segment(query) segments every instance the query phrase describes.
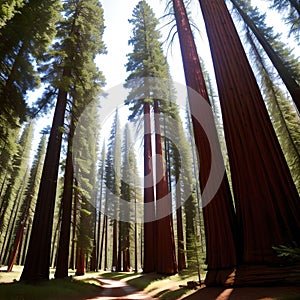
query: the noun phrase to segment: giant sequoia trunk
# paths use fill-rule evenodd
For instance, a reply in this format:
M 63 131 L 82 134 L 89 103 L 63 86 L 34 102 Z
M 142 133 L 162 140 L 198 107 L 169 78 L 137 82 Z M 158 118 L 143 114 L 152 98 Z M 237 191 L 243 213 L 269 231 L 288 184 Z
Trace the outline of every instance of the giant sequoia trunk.
M 220 172 L 224 169 L 220 146 L 218 140 L 212 110 L 207 108 L 201 101 L 205 101 L 209 103 L 208 96 L 194 40 L 184 5 L 182 0 L 173 0 L 173 3 L 183 62 L 187 87 L 188 86 L 203 97 L 198 97 L 190 91 L 189 96 L 189 100 L 192 117 L 195 138 L 195 142 L 199 156 L 200 167 L 200 183 L 202 192 L 204 191 L 212 168 L 212 162 Z M 210 199 L 203 197 L 204 206 L 203 211 L 205 224 L 208 272 L 206 278 L 206 284 L 210 285 L 218 283 L 229 284 L 231 279 L 231 275 L 236 265 L 235 226 L 235 218 L 233 204 L 231 197 L 228 181 L 225 175 L 216 188 L 215 195 Z M 202 126 L 205 123 L 210 129 L 208 138 Z M 206 111 L 200 111 L 201 107 L 206 107 Z M 213 155 L 214 161 L 211 160 Z
M 232 176 L 232 182 L 239 228 L 239 244 L 241 256 L 241 264 L 253 266 L 246 268 L 240 267 L 237 272 L 236 284 L 248 284 L 257 282 L 256 277 L 246 277 L 255 271 L 255 265 L 261 265 L 257 272 L 260 284 L 263 280 L 274 281 L 279 281 L 286 276 L 285 271 L 279 272 L 274 268 L 260 267 L 265 264 L 276 264 L 279 260 L 271 246 L 282 244 L 288 244 L 294 241 L 299 242 L 300 238 L 299 232 L 300 228 L 300 200 L 270 120 L 258 86 L 225 3 L 224 0 L 199 0 L 203 15 L 210 44 L 220 98 L 226 140 Z
M 155 139 L 156 159 L 156 202 L 157 246 L 157 265 L 156 263 L 157 272 L 161 274 L 171 275 L 177 273 L 177 268 L 175 250 L 175 245 L 173 229 L 172 212 L 172 206 L 170 194 L 168 188 L 168 184 L 163 161 L 162 140 L 160 130 L 160 123 L 159 114 L 158 101 L 154 100 Z
M 68 276 L 69 258 L 70 239 L 71 227 L 72 206 L 73 186 L 74 174 L 72 153 L 74 130 L 75 132 L 74 116 L 72 116 L 69 135 L 68 138 L 68 148 L 67 153 L 65 173 L 64 182 L 64 186 L 62 200 L 62 217 L 58 249 L 56 269 L 55 278 L 64 278 Z
M 26 259 L 23 271 L 21 277 L 22 281 L 49 280 L 50 255 L 52 230 L 54 210 L 56 190 L 58 172 L 62 138 L 62 133 L 61 129 L 64 125 L 64 118 L 67 101 L 67 92 L 60 89 L 58 96 L 48 143 L 38 196 L 29 245 Z M 66 76 L 69 71 L 65 70 L 64 75 Z
M 156 236 L 155 229 L 156 231 L 155 220 L 154 193 L 153 178 L 152 169 L 151 129 L 150 110 L 150 104 L 146 102 L 144 105 L 144 165 L 144 208 L 145 206 L 144 215 L 144 258 L 143 271 L 147 273 L 155 271 L 156 259 L 156 244 L 155 240 Z

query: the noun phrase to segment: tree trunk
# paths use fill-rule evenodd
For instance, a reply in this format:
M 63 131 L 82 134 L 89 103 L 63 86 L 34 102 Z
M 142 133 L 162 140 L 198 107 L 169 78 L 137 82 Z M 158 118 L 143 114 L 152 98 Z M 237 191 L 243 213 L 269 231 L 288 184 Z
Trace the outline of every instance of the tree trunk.
M 83 276 L 85 273 L 85 256 L 81 247 L 80 246 L 77 252 L 76 265 L 76 271 L 75 275 L 78 276 Z
M 112 271 L 116 271 L 118 263 L 118 250 L 117 246 L 118 236 L 117 224 L 117 220 L 113 220 L 113 235 L 112 237 L 113 241 L 112 256 Z
M 77 173 L 74 181 L 76 188 L 75 192 L 74 193 L 73 215 L 72 226 L 72 239 L 71 248 L 70 261 L 69 265 L 72 270 L 76 269 L 75 268 L 76 262 L 75 254 L 76 250 L 76 239 L 77 221 L 77 210 L 79 198 L 78 193 L 78 183 L 76 178 L 78 174 Z
M 226 140 L 232 176 L 232 183 L 236 207 L 236 211 L 240 236 L 239 243 L 241 258 L 241 264 L 252 266 L 271 264 L 277 264 L 279 260 L 275 252 L 272 248 L 275 245 L 289 244 L 293 241 L 299 242 L 300 219 L 300 205 L 299 196 L 297 192 L 270 120 L 258 86 L 224 0 L 199 0 L 203 15 L 210 44 L 211 50 L 219 92 Z M 236 284 L 247 284 L 260 282 L 268 277 L 268 282 L 283 280 L 288 275 L 275 269 L 262 268 L 258 270 L 259 277 L 249 278 L 250 268 L 240 268 L 237 273 Z
M 199 93 L 196 95 L 189 89 L 189 100 L 194 132 L 195 142 L 199 156 L 200 172 L 199 176 L 200 180 L 200 187 L 202 192 L 203 210 L 205 222 L 207 255 L 207 259 L 208 270 L 206 278 L 206 285 L 212 285 L 217 283 L 226 284 L 231 284 L 232 280 L 231 275 L 234 271 L 237 263 L 236 254 L 236 243 L 235 238 L 236 222 L 231 194 L 226 174 L 220 181 L 219 186 L 213 186 L 214 195 L 210 195 L 208 189 L 208 197 L 204 193 L 213 165 L 217 171 L 217 176 L 221 176 L 225 168 L 223 161 L 212 111 L 206 104 L 209 100 L 195 44 L 183 2 L 182 0 L 173 0 L 174 9 L 179 38 L 186 81 L 187 86 Z M 208 133 L 203 131 L 203 125 L 210 129 Z M 209 133 L 209 141 L 207 135 Z
M 176 188 L 176 204 L 177 210 L 176 210 L 177 230 L 177 243 L 178 243 L 177 247 L 178 251 L 177 255 L 178 259 L 177 258 L 178 264 L 178 271 L 180 271 L 186 268 L 185 256 L 184 249 L 184 245 L 183 224 L 182 217 L 181 196 L 181 186 L 179 182 L 178 184 L 178 176 L 176 176 L 176 183 L 177 181 Z M 179 175 L 179 169 L 178 172 L 174 171 Z M 177 166 L 174 167 L 178 169 Z
M 31 234 L 27 255 L 23 271 L 20 280 L 23 281 L 28 281 L 49 280 L 50 255 L 51 247 L 51 241 L 55 199 L 60 155 L 62 139 L 62 133 L 61 129 L 64 125 L 64 118 L 67 101 L 67 91 L 59 90 L 52 126 L 50 133 L 41 180 Z M 64 77 L 69 73 L 66 69 L 64 72 Z
M 57 262 L 55 274 L 55 278 L 64 278 L 68 277 L 69 259 L 70 240 L 71 226 L 72 209 L 73 187 L 74 174 L 73 161 L 73 154 L 72 150 L 73 146 L 73 138 L 75 130 L 74 117 L 72 114 L 71 120 L 70 129 L 68 137 L 68 145 L 66 163 L 65 169 L 64 186 L 62 198 L 62 219 L 61 223 L 60 234 L 57 257 Z
M 177 268 L 175 250 L 175 246 L 172 216 L 172 206 L 170 194 L 168 189 L 168 185 L 164 163 L 164 158 L 162 148 L 162 140 L 160 130 L 159 109 L 157 100 L 154 101 L 155 138 L 156 160 L 156 183 L 156 200 L 157 222 L 156 220 L 157 228 L 157 272 L 162 274 L 171 275 L 177 273 Z
M 156 246 L 155 219 L 154 196 L 153 176 L 152 169 L 153 171 L 152 162 L 151 123 L 150 118 L 150 103 L 144 103 L 144 203 L 145 207 L 144 216 L 144 255 L 143 272 L 146 273 L 155 272 L 156 250 Z

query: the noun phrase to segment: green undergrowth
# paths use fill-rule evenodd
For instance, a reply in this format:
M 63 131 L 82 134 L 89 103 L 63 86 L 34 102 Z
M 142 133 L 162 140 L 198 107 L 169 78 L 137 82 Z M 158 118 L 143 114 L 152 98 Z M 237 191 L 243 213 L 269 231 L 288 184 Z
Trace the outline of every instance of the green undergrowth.
M 19 282 L 7 283 L 0 283 L 0 300 L 38 300 L 42 299 L 49 300 L 66 300 L 64 299 L 81 300 L 95 296 L 100 293 L 101 287 L 93 284 L 90 284 L 69 279 L 57 279 L 37 284 L 27 284 Z

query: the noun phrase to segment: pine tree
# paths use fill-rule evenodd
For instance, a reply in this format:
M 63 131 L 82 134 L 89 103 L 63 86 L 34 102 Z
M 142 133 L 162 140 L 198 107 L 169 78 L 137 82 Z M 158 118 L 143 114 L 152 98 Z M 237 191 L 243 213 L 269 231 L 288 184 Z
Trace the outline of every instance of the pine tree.
M 3 196 L 1 203 L 0 210 L 0 233 L 2 234 L 4 228 L 8 221 L 4 219 L 7 214 L 7 210 L 11 209 L 12 204 L 18 201 L 18 194 L 22 186 L 22 182 L 24 178 L 27 168 L 31 146 L 32 135 L 33 129 L 33 125 L 31 121 L 30 123 L 25 126 L 23 130 L 22 134 L 18 143 L 18 150 L 16 154 L 13 159 L 13 169 L 11 174 L 10 181 Z
M 130 89 L 129 95 L 127 98 L 126 103 L 131 105 L 132 114 L 129 119 L 134 119 L 143 113 L 144 123 L 144 203 L 146 208 L 144 212 L 145 223 L 144 228 L 144 272 L 152 272 L 156 270 L 161 273 L 166 274 L 173 274 L 177 272 L 177 268 L 175 258 L 175 249 L 172 223 L 170 214 L 165 215 L 167 209 L 170 213 L 169 207 L 161 207 L 161 215 L 155 223 L 154 197 L 153 178 L 151 162 L 152 158 L 151 139 L 151 124 L 150 111 L 155 102 L 162 99 L 166 101 L 159 101 L 160 109 L 159 113 L 164 112 L 166 104 L 169 98 L 169 91 L 168 80 L 170 77 L 167 62 L 162 50 L 159 31 L 156 29 L 158 22 L 152 10 L 146 1 L 140 1 L 133 11 L 133 18 L 129 20 L 133 27 L 133 35 L 129 42 L 133 47 L 133 52 L 128 55 L 128 62 L 126 65 L 127 71 L 131 73 L 127 78 L 126 87 Z M 156 189 L 157 201 L 162 197 L 168 194 L 166 180 L 157 183 Z M 156 136 L 156 150 L 161 156 L 161 141 L 159 132 Z M 158 85 L 153 81 L 149 77 L 160 78 L 160 81 Z M 156 170 L 163 170 L 162 165 Z M 157 173 L 158 178 L 162 178 L 161 175 Z M 159 128 L 158 123 L 156 128 Z
M 281 14 L 283 14 L 283 16 L 287 24 L 290 25 L 290 34 L 294 34 L 299 43 L 300 27 L 299 28 L 300 15 L 300 6 L 299 1 L 295 0 L 269 0 L 269 1 L 272 5 L 271 4 L 271 8 L 275 8 Z
M 118 263 L 118 225 L 119 203 L 119 198 L 121 193 L 120 189 L 121 185 L 120 177 L 121 165 L 121 141 L 120 122 L 118 112 L 118 110 L 116 110 L 113 123 L 111 129 L 109 140 L 107 155 L 106 166 L 106 183 L 107 195 L 106 204 L 109 209 L 109 214 L 112 220 L 113 234 L 112 238 L 113 242 L 112 257 L 112 269 L 116 270 Z
M 265 23 L 265 15 L 260 15 L 258 8 L 253 8 L 248 2 L 237 0 L 231 0 L 235 8 L 238 12 L 248 28 L 249 27 L 263 48 L 276 69 L 279 75 L 286 86 L 293 100 L 299 111 L 300 111 L 300 80 L 299 82 L 300 74 L 300 64 L 299 62 L 292 53 L 291 49 L 284 44 L 280 39 L 281 38 L 279 34 L 274 34 L 272 27 L 267 27 Z
M 132 141 L 130 129 L 128 123 L 125 128 L 124 136 L 123 149 L 122 148 L 123 156 L 121 188 L 121 197 L 122 201 L 120 207 L 120 224 L 121 248 L 122 258 L 123 271 L 129 271 L 131 266 L 130 251 L 131 246 L 130 241 L 131 241 L 132 223 L 131 221 L 133 217 L 134 205 L 138 199 L 137 198 L 139 192 L 137 191 L 138 187 L 138 175 L 137 164 L 134 149 L 132 146 Z
M 1 27 L 5 26 L 8 21 L 13 18 L 13 17 L 16 13 L 20 13 L 20 10 L 24 4 L 25 4 L 23 0 L 4 0 L 6 1 L 2 1 L 0 9 L 0 30 L 1 28 Z
M 103 185 L 105 178 L 105 155 L 106 157 L 105 148 L 105 142 L 103 142 L 103 144 L 100 157 L 100 164 L 98 178 L 99 189 L 98 192 L 98 218 L 97 223 L 98 221 L 97 232 L 97 246 L 96 244 L 97 254 L 96 260 L 97 262 L 97 270 L 101 269 L 102 263 L 103 240 L 101 237 L 101 217 L 103 213 L 103 208 L 104 198 L 103 200 L 104 192 L 104 183 Z M 102 223 L 102 232 L 104 228 L 104 220 Z
M 103 76 L 97 69 L 94 61 L 95 55 L 104 52 L 104 46 L 102 40 L 103 28 L 103 11 L 99 2 L 95 0 L 85 1 L 65 1 L 63 13 L 64 17 L 58 25 L 57 41 L 52 47 L 51 55 L 49 57 L 48 63 L 44 65 L 42 71 L 46 74 L 43 79 L 50 84 L 45 91 L 43 99 L 50 100 L 57 96 L 57 101 L 46 154 L 44 167 L 41 181 L 31 236 L 26 261 L 21 278 L 26 281 L 35 280 L 49 279 L 50 252 L 53 217 L 60 152 L 62 137 L 62 129 L 64 125 L 65 113 L 68 98 L 93 99 L 92 95 L 97 94 L 103 81 Z
M 19 11 L 8 21 L 4 27 L 0 28 L 0 68 L 1 72 L 0 87 L 0 93 L 1 101 L 0 108 L 1 112 L 0 123 L 2 128 L 15 128 L 19 122 L 23 122 L 28 113 L 28 109 L 26 101 L 26 93 L 30 90 L 32 90 L 38 86 L 40 82 L 36 67 L 43 56 L 55 33 L 55 24 L 58 16 L 57 12 L 59 0 L 47 0 L 42 2 L 35 0 L 29 1 L 22 1 L 22 8 L 18 7 Z M 6 1 L 6 4 L 10 3 L 14 8 L 20 6 L 21 1 Z M 2 131 L 0 131 L 0 136 L 2 139 Z M 3 4 L 2 8 L 5 8 L 5 4 Z
M 95 237 L 95 217 L 96 199 L 97 191 L 96 187 L 97 165 L 97 150 L 98 134 L 97 130 L 98 126 L 97 121 L 97 101 L 92 101 L 85 110 L 77 126 L 73 149 L 75 176 L 77 184 L 77 188 L 79 199 L 79 206 L 80 218 L 78 226 L 77 251 L 79 254 L 79 258 L 77 255 L 76 275 L 83 275 L 85 269 L 90 270 L 91 265 L 87 264 L 90 258 L 94 261 L 95 257 L 94 246 L 93 241 Z M 94 270 L 94 262 L 92 266 Z
M 289 99 L 284 94 L 282 90 L 276 84 L 275 76 L 267 64 L 263 55 L 253 39 L 252 36 L 248 29 L 246 36 L 252 50 L 251 53 L 252 56 L 258 71 L 258 75 L 260 78 L 262 89 L 265 95 L 265 101 L 276 133 L 288 164 L 296 186 L 299 192 L 300 188 L 300 176 L 299 172 L 300 166 L 300 120 L 295 108 Z
M 28 182 L 21 208 L 19 213 L 17 222 L 15 228 L 16 228 L 14 237 L 14 241 L 8 264 L 8 271 L 12 271 L 13 266 L 17 255 L 26 224 L 30 215 L 30 209 L 36 199 L 42 168 L 46 146 L 46 135 L 44 134 L 41 139 L 32 165 Z

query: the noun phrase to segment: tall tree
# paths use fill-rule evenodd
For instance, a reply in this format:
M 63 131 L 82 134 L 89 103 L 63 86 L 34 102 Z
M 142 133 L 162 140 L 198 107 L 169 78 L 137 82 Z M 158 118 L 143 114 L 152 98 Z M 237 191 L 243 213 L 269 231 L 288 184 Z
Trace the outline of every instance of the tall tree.
M 277 86 L 275 77 L 271 69 L 268 65 L 263 54 L 254 40 L 249 29 L 246 33 L 248 43 L 251 45 L 251 56 L 258 71 L 258 75 L 260 79 L 262 90 L 264 93 L 268 111 L 276 133 L 283 151 L 298 191 L 300 190 L 300 176 L 299 172 L 300 166 L 300 117 L 297 113 L 293 103 L 286 97 L 281 89 Z
M 271 6 L 272 8 L 276 8 L 281 15 L 283 12 L 283 16 L 286 21 L 286 23 L 290 25 L 290 34 L 294 34 L 299 43 L 300 33 L 300 29 L 299 25 L 300 17 L 300 6 L 299 1 L 295 0 L 267 0 L 272 4 Z
M 53 217 L 60 152 L 62 137 L 62 133 L 61 129 L 64 125 L 64 118 L 68 97 L 72 99 L 76 95 L 81 94 L 88 98 L 90 93 L 94 94 L 99 88 L 103 80 L 102 74 L 97 70 L 94 60 L 96 54 L 103 53 L 105 49 L 102 40 L 103 28 L 103 11 L 100 3 L 96 0 L 84 1 L 77 0 L 64 2 L 63 19 L 58 25 L 57 42 L 53 45 L 51 54 L 48 61 L 43 70 L 46 74 L 43 80 L 50 83 L 44 94 L 44 99 L 53 99 L 57 94 L 57 100 L 44 165 L 30 241 L 26 260 L 21 279 L 27 281 L 49 279 L 50 252 Z
M 133 35 L 129 42 L 133 47 L 133 52 L 128 55 L 128 62 L 126 66 L 130 74 L 127 79 L 126 87 L 131 89 L 126 101 L 131 105 L 132 114 L 130 120 L 143 114 L 144 122 L 144 201 L 145 207 L 144 216 L 145 220 L 144 229 L 144 272 L 151 272 L 156 270 L 165 274 L 174 274 L 177 270 L 174 252 L 174 240 L 170 211 L 165 208 L 159 218 L 164 218 L 154 222 L 155 218 L 153 178 L 153 174 L 151 136 L 151 120 L 150 113 L 151 107 L 156 100 L 165 100 L 160 103 L 162 111 L 168 100 L 169 90 L 168 82 L 169 76 L 169 72 L 167 62 L 162 50 L 162 45 L 160 41 L 160 32 L 156 29 L 158 22 L 152 10 L 146 1 L 140 1 L 135 8 L 132 17 L 129 21 L 133 26 Z M 161 185 L 156 190 L 157 201 L 167 193 L 167 182 L 164 180 L 164 192 Z M 156 78 L 160 78 L 160 82 L 157 87 L 155 83 Z M 154 76 L 154 82 L 149 78 Z M 161 175 L 157 173 L 158 178 L 162 178 Z M 161 143 L 157 139 L 155 143 Z M 161 166 L 158 170 L 162 171 Z M 158 231 L 160 232 L 156 239 Z
M 11 208 L 12 204 L 18 201 L 18 194 L 22 186 L 22 182 L 28 167 L 28 162 L 30 153 L 31 145 L 33 130 L 33 125 L 31 121 L 30 123 L 25 126 L 23 130 L 22 134 L 18 143 L 18 150 L 16 154 L 13 159 L 13 168 L 10 180 L 2 199 L 0 207 L 0 232 L 2 235 L 3 227 L 7 224 L 7 220 L 5 220 L 6 213 L 9 208 Z
M 93 101 L 88 106 L 80 118 L 79 124 L 77 126 L 73 149 L 75 174 L 79 196 L 79 200 L 80 221 L 78 225 L 77 250 L 79 254 L 77 257 L 76 275 L 83 275 L 85 269 L 90 269 L 91 265 L 89 262 L 90 258 L 93 260 L 92 267 L 94 270 L 94 264 L 95 254 L 93 240 L 95 236 L 95 213 L 97 189 L 96 190 L 97 158 L 98 125 L 97 122 L 97 101 Z
M 132 223 L 131 221 L 133 216 L 134 209 L 134 205 L 137 200 L 137 197 L 140 193 L 137 191 L 138 187 L 138 175 L 137 164 L 134 149 L 132 146 L 132 141 L 130 128 L 128 123 L 125 128 L 124 136 L 123 149 L 123 156 L 121 188 L 121 197 L 122 201 L 120 207 L 120 227 L 122 259 L 123 271 L 129 271 L 131 266 L 130 251 L 131 246 L 130 241 L 131 241 Z
M 109 214 L 112 219 L 113 234 L 112 239 L 113 239 L 112 260 L 112 267 L 113 269 L 117 268 L 118 264 L 118 229 L 119 199 L 121 191 L 120 192 L 121 183 L 120 179 L 121 163 L 121 141 L 120 122 L 119 117 L 118 110 L 116 110 L 113 123 L 111 129 L 109 140 L 107 155 L 106 172 L 106 181 L 107 193 L 108 199 L 106 199 L 108 206 L 110 210 Z
M 12 249 L 8 263 L 8 271 L 12 271 L 13 265 L 14 265 L 24 231 L 24 229 L 27 223 L 28 219 L 30 215 L 30 210 L 37 195 L 39 182 L 40 180 L 42 168 L 46 146 L 46 135 L 43 135 L 39 145 L 31 168 L 30 175 L 26 190 L 25 195 L 20 211 L 16 225 L 16 228 L 14 237 L 14 241 Z
M 47 47 L 50 43 L 55 33 L 55 24 L 58 16 L 57 12 L 60 1 L 56 0 L 49 0 L 41 2 L 36 0 L 22 1 L 22 8 L 8 21 L 4 27 L 0 28 L 0 69 L 1 75 L 0 80 L 1 114 L 0 118 L 1 126 L 11 128 L 18 126 L 19 121 L 23 122 L 28 112 L 26 97 L 27 92 L 37 87 L 40 83 L 39 76 L 36 70 L 36 66 L 44 55 Z M 5 8 L 6 4 L 10 3 L 14 7 L 20 6 L 21 1 L 6 1 L 1 8 Z M 2 135 L 2 131 L 0 131 L 0 138 Z
M 202 97 L 196 96 L 188 89 L 189 102 L 193 125 L 195 142 L 199 156 L 200 172 L 199 174 L 201 191 L 204 192 L 213 164 L 217 167 L 218 171 L 225 170 L 214 122 L 214 117 L 210 105 L 207 91 L 198 55 L 184 4 L 182 0 L 172 0 L 176 20 L 186 81 L 187 86 L 197 92 Z M 230 283 L 230 275 L 233 271 L 237 262 L 236 258 L 235 225 L 235 217 L 228 180 L 226 175 L 224 176 L 211 199 L 202 198 L 205 225 L 206 241 L 206 251 L 208 268 L 208 272 L 206 278 L 206 284 L 225 283 Z M 205 124 L 210 130 L 210 140 L 208 140 L 207 134 L 203 129 L 202 125 Z
M 20 13 L 20 8 L 24 5 L 24 1 L 22 0 L 5 0 L 3 1 L 2 1 L 0 9 L 0 28 L 6 25 L 7 21 L 9 21 L 16 13 Z
M 299 240 L 298 234 L 300 226 L 298 215 L 300 211 L 299 197 L 270 120 L 257 83 L 224 0 L 199 0 L 201 7 L 211 50 L 219 93 L 232 178 L 232 183 L 239 229 L 240 265 L 247 264 L 254 268 L 244 268 L 240 267 L 237 273 L 236 284 L 256 282 L 246 277 L 258 265 L 262 266 L 259 272 L 261 280 L 267 272 L 273 275 L 273 280 L 281 280 L 285 276 L 283 271 L 276 274 L 275 269 L 268 268 L 265 264 L 275 264 L 279 261 L 271 246 L 279 244 L 284 244 Z

